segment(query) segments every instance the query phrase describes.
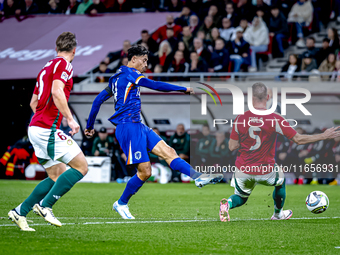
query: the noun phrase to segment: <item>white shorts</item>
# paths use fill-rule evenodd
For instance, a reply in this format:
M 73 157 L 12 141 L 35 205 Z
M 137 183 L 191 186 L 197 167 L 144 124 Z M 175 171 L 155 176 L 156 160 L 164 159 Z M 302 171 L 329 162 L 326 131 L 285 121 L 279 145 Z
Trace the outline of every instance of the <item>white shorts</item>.
M 282 169 L 276 164 L 275 163 L 274 171 L 264 175 L 252 175 L 244 173 L 241 171 L 237 169 L 234 174 L 231 181 L 231 186 L 235 188 L 234 193 L 242 197 L 249 197 L 252 191 L 258 183 L 259 184 L 267 186 L 281 186 L 283 183 L 285 178 Z
M 62 163 L 68 164 L 69 162 L 81 152 L 81 150 L 77 143 L 69 136 L 65 134 L 62 130 L 58 129 L 55 131 L 48 129 L 35 126 L 30 126 L 28 129 L 28 136 L 30 141 L 33 146 L 36 155 L 38 159 L 40 164 L 44 166 L 45 169 L 57 164 Z

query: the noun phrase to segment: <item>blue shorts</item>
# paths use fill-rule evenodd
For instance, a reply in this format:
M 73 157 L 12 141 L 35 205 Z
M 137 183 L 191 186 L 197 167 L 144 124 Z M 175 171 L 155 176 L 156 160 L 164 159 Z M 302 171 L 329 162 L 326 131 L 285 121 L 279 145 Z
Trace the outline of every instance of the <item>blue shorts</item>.
M 141 123 L 126 123 L 117 125 L 115 134 L 118 141 L 123 151 L 127 157 L 126 165 L 136 164 L 150 161 L 148 153 L 155 147 L 158 142 L 162 140 L 160 136 L 159 136 L 150 128 Z

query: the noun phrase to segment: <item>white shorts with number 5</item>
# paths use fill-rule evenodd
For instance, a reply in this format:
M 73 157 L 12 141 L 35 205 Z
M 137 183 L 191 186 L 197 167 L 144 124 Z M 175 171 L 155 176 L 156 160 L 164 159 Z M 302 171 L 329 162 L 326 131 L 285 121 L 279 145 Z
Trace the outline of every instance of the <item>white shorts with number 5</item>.
M 60 163 L 64 163 L 67 164 L 75 157 L 81 152 L 81 150 L 77 143 L 69 136 L 65 134 L 62 130 L 58 129 L 54 131 L 52 129 L 48 129 L 35 126 L 30 126 L 28 129 L 28 136 L 30 141 L 33 146 L 36 155 L 38 159 L 40 164 L 47 168 Z

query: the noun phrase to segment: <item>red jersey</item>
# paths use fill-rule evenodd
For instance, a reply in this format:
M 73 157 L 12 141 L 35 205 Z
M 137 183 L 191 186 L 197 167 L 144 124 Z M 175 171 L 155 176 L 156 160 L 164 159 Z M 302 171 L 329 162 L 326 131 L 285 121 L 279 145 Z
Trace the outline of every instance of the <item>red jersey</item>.
M 251 111 L 247 111 L 244 115 L 239 115 L 235 120 L 230 138 L 239 141 L 240 145 L 238 152 L 237 158 L 235 163 L 236 167 L 247 174 L 260 175 L 266 174 L 272 170 L 269 166 L 273 167 L 275 163 L 275 158 L 276 136 L 278 134 L 285 135 L 289 140 L 293 138 L 297 132 L 292 128 L 285 118 L 277 113 L 262 116 L 253 114 Z M 262 166 L 268 167 L 262 171 Z
M 73 84 L 73 68 L 70 62 L 62 57 L 57 57 L 54 59 L 49 61 L 40 72 L 37 77 L 36 88 L 35 86 L 34 94 L 38 95 L 38 103 L 36 108 L 36 112 L 32 118 L 29 126 L 36 126 L 49 129 L 53 127 L 55 128 L 59 128 L 63 117 L 54 103 L 52 95 L 52 85 L 54 80 L 60 80 L 65 84 L 64 91 L 67 101 L 68 101 Z

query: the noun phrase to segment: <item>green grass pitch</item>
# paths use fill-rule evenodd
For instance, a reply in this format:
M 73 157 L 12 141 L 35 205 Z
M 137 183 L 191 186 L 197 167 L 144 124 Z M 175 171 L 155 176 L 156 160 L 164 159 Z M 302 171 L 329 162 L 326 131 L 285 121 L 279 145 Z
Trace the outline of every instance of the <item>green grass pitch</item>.
M 26 198 L 38 182 L 20 181 L 0 181 L 0 254 L 151 254 L 340 254 L 340 186 L 287 186 L 287 196 L 284 209 L 293 209 L 293 218 L 285 221 L 270 221 L 273 212 L 272 187 L 257 186 L 246 204 L 242 207 L 231 210 L 231 222 L 219 222 L 218 212 L 220 199 L 229 197 L 234 191 L 228 184 L 210 185 L 198 190 L 194 184 L 160 184 L 148 183 L 130 200 L 130 211 L 137 219 L 132 221 L 123 221 L 116 212 L 111 211 L 113 202 L 119 198 L 125 186 L 124 184 L 78 184 L 54 206 L 54 213 L 64 225 L 60 228 L 47 225 L 43 219 L 30 212 L 28 216 L 30 226 L 36 229 L 36 232 L 21 232 L 7 217 L 7 213 Z M 316 215 L 309 212 L 304 204 L 307 196 L 312 190 L 321 190 L 329 196 L 330 206 L 326 212 Z

